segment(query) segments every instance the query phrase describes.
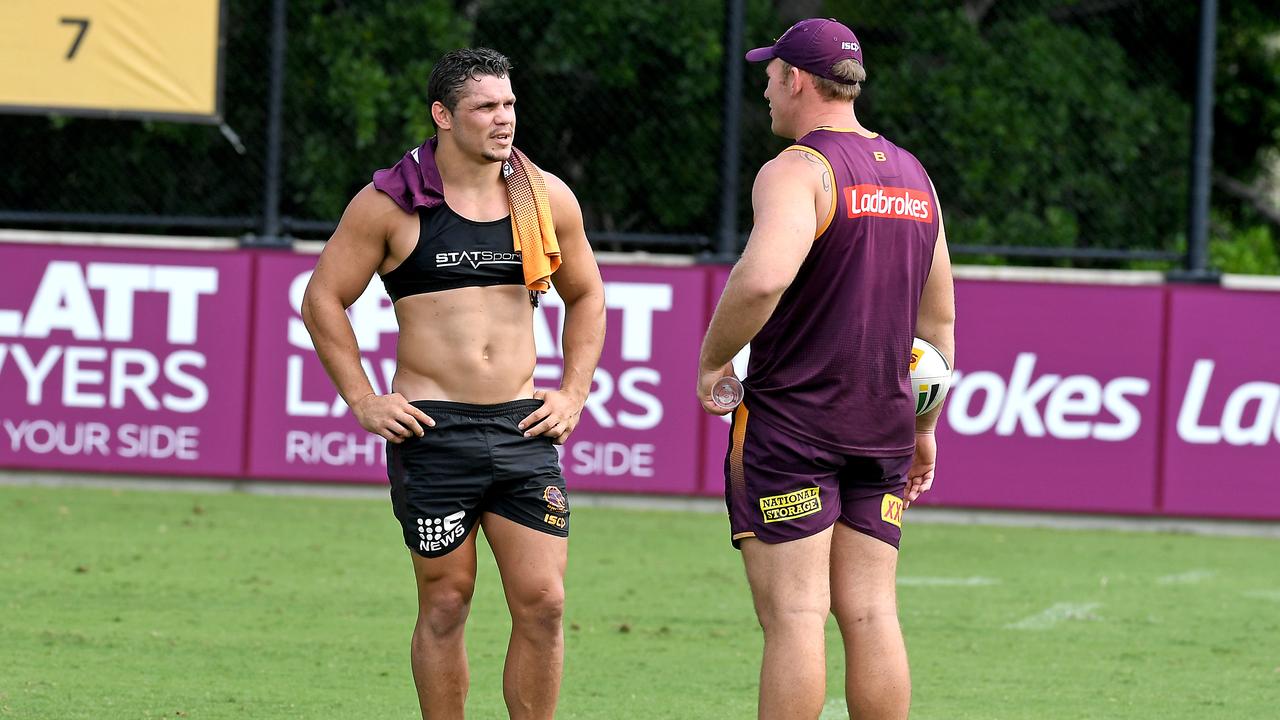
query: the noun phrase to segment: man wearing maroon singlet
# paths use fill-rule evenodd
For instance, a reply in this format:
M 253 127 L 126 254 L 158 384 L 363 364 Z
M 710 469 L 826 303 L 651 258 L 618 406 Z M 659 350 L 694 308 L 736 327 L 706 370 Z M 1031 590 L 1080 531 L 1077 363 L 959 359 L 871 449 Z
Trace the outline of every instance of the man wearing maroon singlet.
M 707 412 L 725 414 L 710 399 L 713 384 L 732 372 L 731 359 L 750 341 L 751 353 L 743 402 L 735 409 L 726 464 L 726 496 L 733 543 L 741 549 L 764 638 L 758 717 L 818 719 L 825 701 L 824 625 L 829 611 L 837 617 L 846 650 L 846 699 L 852 717 L 906 718 L 910 700 L 910 676 L 896 608 L 895 577 L 903 509 L 932 484 L 936 455 L 933 433 L 939 410 L 917 418 L 908 369 L 913 335 L 926 339 L 954 360 L 954 303 L 950 263 L 937 198 L 930 179 L 914 156 L 860 125 L 853 108 L 865 74 L 861 45 L 850 29 L 832 19 L 799 21 L 771 46 L 749 51 L 747 61 L 768 62 L 766 91 L 774 134 L 796 141 L 759 170 L 753 189 L 754 225 L 746 250 L 733 270 L 702 346 L 697 394 Z

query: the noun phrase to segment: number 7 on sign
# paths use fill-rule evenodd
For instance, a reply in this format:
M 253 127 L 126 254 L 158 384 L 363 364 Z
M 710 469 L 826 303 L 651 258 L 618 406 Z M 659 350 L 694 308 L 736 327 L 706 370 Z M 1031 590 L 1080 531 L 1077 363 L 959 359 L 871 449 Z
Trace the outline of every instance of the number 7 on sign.
M 73 42 L 65 58 L 68 61 L 72 60 L 76 54 L 89 28 L 90 22 L 89 18 L 76 18 L 64 17 L 60 19 L 60 23 L 64 25 L 78 25 L 79 29 Z

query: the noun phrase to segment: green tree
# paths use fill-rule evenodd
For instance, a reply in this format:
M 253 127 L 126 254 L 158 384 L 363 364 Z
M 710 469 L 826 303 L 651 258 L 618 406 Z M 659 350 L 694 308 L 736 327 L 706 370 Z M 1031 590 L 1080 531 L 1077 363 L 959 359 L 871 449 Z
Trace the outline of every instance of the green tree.
M 370 180 L 374 170 L 396 163 L 407 150 L 420 144 L 432 131 L 426 85 L 434 60 L 447 51 L 470 43 L 472 23 L 456 12 L 447 0 L 336 3 L 323 0 L 291 0 L 290 5 L 286 117 L 286 211 L 305 219 L 336 220 L 352 195 Z
M 869 79 L 858 107 L 861 120 L 918 155 L 937 183 L 954 244 L 1176 249 L 1184 232 L 1196 39 L 1196 3 L 1074 0 L 923 0 L 909 4 L 879 0 L 747 0 L 746 48 L 769 43 L 799 16 L 835 15 L 855 28 L 866 49 Z M 627 0 L 567 3 L 556 0 L 421 1 L 291 0 L 289 9 L 282 212 L 295 218 L 333 222 L 375 169 L 392 164 L 432 132 L 424 87 L 434 59 L 450 48 L 488 44 L 512 57 L 519 112 L 517 143 L 539 164 L 565 178 L 580 196 L 589 230 L 715 236 L 719 213 L 725 2 L 638 3 Z M 263 0 L 229 0 L 224 71 L 224 127 L 151 121 L 0 116 L 0 135 L 11 149 L 0 181 L 0 209 L 243 217 L 251 227 L 262 212 L 270 26 Z M 1280 149 L 1280 15 L 1267 0 L 1225 4 L 1221 10 L 1216 85 L 1214 262 L 1230 268 L 1273 268 L 1280 217 L 1263 192 L 1264 158 Z M 761 67 L 744 67 L 739 224 L 750 227 L 750 183 L 761 164 L 789 143 L 770 134 Z

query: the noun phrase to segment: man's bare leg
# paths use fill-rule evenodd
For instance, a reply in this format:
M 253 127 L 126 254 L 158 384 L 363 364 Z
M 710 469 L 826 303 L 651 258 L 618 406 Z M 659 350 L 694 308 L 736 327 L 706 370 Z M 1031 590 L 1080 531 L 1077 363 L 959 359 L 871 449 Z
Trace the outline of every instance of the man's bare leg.
M 860 720 L 900 720 L 908 717 L 911 687 L 907 656 L 897 614 L 896 595 L 896 570 L 898 551 L 890 545 L 837 522 L 831 549 L 831 586 L 833 610 L 841 630 L 846 656 L 846 700 L 851 717 Z
M 503 690 L 511 720 L 551 720 L 555 713 L 563 667 L 563 647 L 564 577 L 567 565 L 568 539 L 543 533 L 492 513 L 481 516 L 484 533 L 495 555 L 512 621 L 512 630 L 504 669 Z
M 750 538 L 742 541 L 741 548 L 758 618 L 764 632 L 764 649 L 760 680 L 758 717 L 762 720 L 816 720 L 822 712 L 826 689 L 825 624 L 830 608 L 829 565 L 832 530 L 828 529 L 808 538 L 772 545 Z
M 475 532 L 474 528 L 461 545 L 445 556 L 430 559 L 411 552 L 417 582 L 419 611 L 412 639 L 411 652 L 413 675 L 424 720 L 461 720 L 464 716 L 464 705 L 469 686 L 469 675 L 464 640 L 464 627 L 470 606 L 476 574 Z

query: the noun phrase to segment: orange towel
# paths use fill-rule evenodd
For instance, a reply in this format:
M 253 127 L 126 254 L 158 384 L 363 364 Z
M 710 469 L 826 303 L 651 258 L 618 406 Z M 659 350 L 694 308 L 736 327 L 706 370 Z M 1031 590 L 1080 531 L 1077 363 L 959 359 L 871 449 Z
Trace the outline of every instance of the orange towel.
M 511 210 L 514 249 L 521 252 L 526 288 L 532 292 L 545 292 L 551 288 L 550 277 L 560 267 L 561 257 L 552 217 L 549 195 L 541 171 L 520 151 L 513 148 L 510 158 L 503 166 L 503 177 L 506 182 Z

